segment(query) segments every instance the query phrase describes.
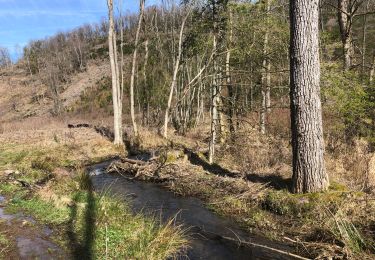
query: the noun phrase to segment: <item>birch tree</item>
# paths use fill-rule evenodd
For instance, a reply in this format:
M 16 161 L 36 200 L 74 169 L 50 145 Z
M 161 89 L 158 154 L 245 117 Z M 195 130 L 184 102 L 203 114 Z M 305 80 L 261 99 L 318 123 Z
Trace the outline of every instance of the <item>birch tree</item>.
M 135 42 L 134 44 L 135 46 L 133 54 L 132 67 L 130 85 L 130 110 L 132 123 L 133 127 L 134 135 L 138 137 L 138 131 L 135 116 L 134 94 L 134 83 L 136 68 L 136 63 L 138 48 L 140 30 L 141 30 L 142 23 L 144 12 L 144 8 L 145 0 L 140 0 L 140 10 L 137 29 L 135 38 Z
M 123 144 L 122 133 L 122 104 L 120 84 L 119 77 L 119 69 L 117 55 L 116 35 L 114 27 L 113 6 L 113 0 L 107 0 L 109 20 L 108 42 L 109 46 L 109 54 L 111 71 L 112 79 L 112 96 L 114 119 L 114 144 L 121 145 Z
M 269 20 L 270 4 L 270 0 L 265 0 L 266 12 L 266 29 L 264 37 L 263 54 L 263 58 L 262 67 L 263 65 L 261 80 L 261 93 L 262 97 L 260 113 L 260 130 L 262 134 L 266 134 L 266 113 L 269 112 L 270 100 L 270 79 L 271 81 L 270 74 L 270 65 L 268 49 L 269 49 Z
M 291 34 L 290 45 L 290 95 L 291 117 L 292 139 L 293 161 L 293 183 L 292 190 L 296 193 L 317 192 L 327 189 L 329 185 L 329 180 L 325 169 L 324 156 L 324 148 L 322 118 L 320 95 L 320 74 L 319 51 L 319 0 L 292 0 L 290 3 L 290 12 L 291 18 L 290 28 Z
M 176 85 L 177 80 L 177 76 L 179 69 L 182 52 L 183 34 L 186 21 L 189 15 L 190 11 L 188 11 L 182 22 L 179 35 L 178 52 L 177 58 L 176 58 L 174 67 L 173 76 L 170 88 L 167 106 L 164 117 L 164 132 L 163 134 L 164 138 L 167 138 L 168 132 L 169 112 L 171 107 L 173 96 L 173 92 Z

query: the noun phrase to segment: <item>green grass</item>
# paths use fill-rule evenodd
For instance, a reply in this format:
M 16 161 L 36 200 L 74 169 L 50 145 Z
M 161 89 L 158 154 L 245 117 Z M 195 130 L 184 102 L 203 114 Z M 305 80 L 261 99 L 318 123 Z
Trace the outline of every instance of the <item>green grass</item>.
M 44 201 L 37 197 L 30 198 L 32 199 L 13 198 L 12 200 L 6 207 L 7 212 L 12 213 L 23 212 L 28 215 L 32 215 L 38 221 L 45 224 L 56 225 L 64 223 L 69 220 L 69 212 L 68 208 L 57 208 L 53 206 L 53 204 Z
M 3 182 L 4 183 L 0 183 L 0 194 L 5 195 L 13 195 L 18 191 L 20 190 L 20 187 L 14 184 Z

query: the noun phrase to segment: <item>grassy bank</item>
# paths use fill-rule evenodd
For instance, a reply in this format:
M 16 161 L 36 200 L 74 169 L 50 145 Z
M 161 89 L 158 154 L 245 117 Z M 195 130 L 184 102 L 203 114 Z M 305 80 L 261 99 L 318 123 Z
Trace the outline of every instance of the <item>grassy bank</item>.
M 28 132 L 18 136 L 14 134 L 1 134 L 0 155 L 0 193 L 7 198 L 5 209 L 8 214 L 21 212 L 32 217 L 37 221 L 37 225 L 47 225 L 54 230 L 53 240 L 63 248 L 71 257 L 90 257 L 96 259 L 112 258 L 124 259 L 164 259 L 175 256 L 183 249 L 187 242 L 182 229 L 170 223 L 162 225 L 154 219 L 140 215 L 133 215 L 129 207 L 118 198 L 104 194 L 97 194 L 92 189 L 90 181 L 84 171 L 84 165 L 115 156 L 124 152 L 115 147 L 111 143 L 92 131 L 87 129 L 76 131 L 65 129 L 57 129 L 50 131 L 42 131 L 35 133 Z M 6 226 L 2 225 L 3 233 L 0 229 L 0 242 L 2 246 L 3 254 L 11 254 L 15 247 L 15 239 L 10 232 L 6 232 Z
M 269 238 L 294 245 L 299 254 L 312 258 L 327 258 L 331 257 L 357 259 L 371 259 L 375 251 L 374 237 L 375 215 L 375 201 L 374 193 L 366 192 L 355 186 L 350 186 L 337 181 L 344 179 L 349 183 L 352 177 L 348 171 L 341 175 L 334 171 L 330 171 L 331 185 L 328 191 L 320 193 L 304 194 L 293 194 L 287 189 L 290 184 L 291 168 L 283 161 L 288 161 L 288 151 L 281 142 L 277 151 L 270 150 L 264 140 L 252 139 L 252 144 L 259 142 L 254 148 L 245 143 L 234 145 L 238 151 L 235 159 L 231 150 L 228 154 L 224 149 L 218 150 L 218 158 L 216 164 L 210 165 L 206 160 L 204 144 L 199 142 L 200 138 L 173 136 L 168 142 L 149 131 L 143 130 L 137 150 L 142 151 L 159 151 L 159 159 L 163 165 L 156 175 L 151 176 L 148 170 L 145 175 L 140 171 L 132 171 L 135 176 L 141 179 L 150 181 L 163 180 L 168 189 L 184 196 L 191 196 L 198 197 L 205 201 L 207 206 L 219 214 L 233 219 L 249 232 L 265 235 Z

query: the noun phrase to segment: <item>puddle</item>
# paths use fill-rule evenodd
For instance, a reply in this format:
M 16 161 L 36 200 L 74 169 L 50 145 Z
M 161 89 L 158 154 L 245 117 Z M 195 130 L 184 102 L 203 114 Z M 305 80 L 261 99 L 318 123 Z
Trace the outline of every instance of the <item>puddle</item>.
M 13 215 L 9 215 L 4 213 L 4 209 L 0 207 L 0 220 L 2 220 L 6 221 L 9 226 L 11 224 L 11 220 L 15 218 L 15 216 Z
M 16 254 L 18 259 L 36 259 L 40 260 L 59 259 L 68 259 L 64 251 L 54 243 L 47 240 L 53 232 L 49 227 L 45 226 L 40 228 L 36 228 L 28 226 L 27 223 L 29 223 L 33 226 L 38 223 L 33 218 L 29 216 L 25 216 L 21 213 L 13 214 L 8 214 L 4 213 L 4 208 L 0 207 L 0 221 L 5 221 L 8 227 L 10 226 L 9 234 L 15 237 L 16 247 L 11 253 Z M 0 203 L 3 203 L 6 199 L 2 196 L 0 196 Z
M 63 255 L 63 251 L 53 243 L 37 237 L 30 239 L 31 238 L 18 237 L 16 240 L 19 255 L 21 259 L 36 259 L 40 260 L 59 259 L 64 259 Z

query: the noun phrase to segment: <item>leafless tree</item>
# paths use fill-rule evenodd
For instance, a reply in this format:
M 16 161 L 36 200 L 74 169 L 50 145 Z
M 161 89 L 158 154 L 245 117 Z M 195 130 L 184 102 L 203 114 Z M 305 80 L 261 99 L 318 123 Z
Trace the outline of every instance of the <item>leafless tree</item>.
M 109 46 L 109 55 L 111 68 L 112 78 L 112 97 L 114 117 L 114 143 L 118 145 L 123 145 L 122 132 L 122 105 L 121 92 L 119 78 L 119 70 L 117 54 L 116 34 L 114 26 L 113 7 L 113 0 L 107 0 L 109 20 L 108 42 Z

